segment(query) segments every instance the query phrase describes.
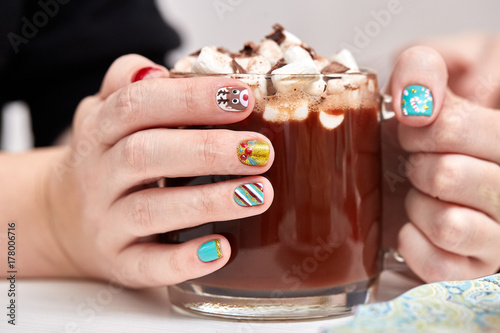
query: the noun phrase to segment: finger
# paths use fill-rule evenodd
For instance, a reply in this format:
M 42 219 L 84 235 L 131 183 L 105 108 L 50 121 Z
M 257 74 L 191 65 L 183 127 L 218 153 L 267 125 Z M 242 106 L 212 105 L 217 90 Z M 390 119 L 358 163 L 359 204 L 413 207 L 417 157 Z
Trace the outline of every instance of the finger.
M 115 221 L 117 229 L 134 236 L 143 236 L 196 226 L 204 223 L 237 219 L 260 214 L 267 210 L 273 201 L 274 193 L 271 183 L 265 177 L 246 177 L 207 185 L 190 186 L 170 188 L 153 188 L 132 193 L 116 201 L 111 208 L 111 221 Z
M 405 50 L 399 57 L 396 63 L 391 79 L 391 93 L 393 97 L 393 107 L 397 117 L 400 122 L 408 126 L 419 127 L 428 125 L 436 119 L 442 106 L 448 77 L 447 75 L 446 64 L 438 52 L 428 47 L 416 46 Z
M 444 201 L 469 207 L 485 213 L 498 222 L 500 222 L 500 166 L 494 163 L 478 159 L 465 155 L 443 154 L 432 154 L 418 153 L 412 155 L 408 161 L 407 174 L 413 185 L 422 192 L 430 196 Z
M 94 122 L 98 123 L 111 122 L 112 126 L 109 126 L 103 136 L 103 143 L 111 145 L 134 132 L 150 128 L 187 126 L 192 125 L 209 125 L 233 123 L 242 120 L 247 117 L 254 104 L 251 89 L 240 81 L 226 78 L 202 78 L 151 80 L 142 81 L 125 87 L 112 94 L 106 101 Z
M 464 99 L 457 97 L 448 91 L 446 95 L 444 105 L 438 118 L 431 125 L 420 128 L 410 127 L 400 123 L 398 133 L 400 144 L 406 151 L 413 152 L 452 153 L 469 155 L 500 164 L 500 150 L 496 143 L 500 141 L 500 112 L 480 106 Z
M 221 235 L 208 235 L 180 244 L 137 243 L 130 246 L 121 252 L 117 259 L 117 270 L 116 277 L 121 284 L 134 288 L 153 287 L 172 285 L 209 274 L 223 267 L 228 261 L 231 255 L 231 248 L 227 239 Z
M 499 262 L 498 257 L 498 252 L 500 249 L 500 225 L 484 214 L 475 210 L 438 200 L 430 197 L 416 190 L 410 190 L 406 199 L 406 207 L 409 218 L 427 238 L 430 241 L 437 247 L 443 250 L 465 256 L 470 256 L 476 258 L 485 263 L 492 262 Z
M 445 61 L 448 70 L 449 76 L 448 84 L 453 91 L 461 96 L 458 91 L 455 90 L 460 82 L 464 74 L 473 70 L 477 63 L 481 61 L 482 55 L 488 42 L 489 37 L 485 34 L 481 32 L 468 31 L 460 34 L 455 34 L 448 36 L 442 36 L 430 39 L 423 40 L 417 43 L 421 45 L 426 45 L 438 51 Z
M 167 78 L 169 74 L 168 70 L 164 67 L 156 64 L 145 57 L 135 54 L 130 54 L 121 57 L 114 61 L 107 72 L 104 79 L 98 96 L 103 100 L 110 96 L 111 94 L 132 83 L 140 80 L 154 78 Z
M 110 187 L 117 191 L 121 191 L 125 188 L 129 188 L 144 182 L 145 179 L 155 179 L 159 177 L 177 178 L 204 175 L 238 175 L 259 174 L 268 170 L 274 159 L 274 151 L 268 139 L 259 133 L 222 130 L 153 129 L 137 132 L 120 141 L 104 155 L 104 164 L 108 169 L 108 174 L 114 174 L 110 181 L 115 184 Z
M 488 39 L 480 49 L 481 53 L 476 58 L 473 65 L 469 69 L 454 86 L 454 88 L 457 94 L 475 103 L 486 107 L 495 108 L 499 107 L 500 97 L 500 66 L 498 66 L 498 60 L 500 57 L 500 35 L 488 37 Z
M 407 223 L 401 230 L 399 236 L 399 245 L 398 250 L 414 273 L 428 283 L 442 281 L 464 280 L 476 278 L 494 273 L 496 269 L 490 264 L 486 264 L 476 259 L 445 251 L 436 246 L 412 223 Z

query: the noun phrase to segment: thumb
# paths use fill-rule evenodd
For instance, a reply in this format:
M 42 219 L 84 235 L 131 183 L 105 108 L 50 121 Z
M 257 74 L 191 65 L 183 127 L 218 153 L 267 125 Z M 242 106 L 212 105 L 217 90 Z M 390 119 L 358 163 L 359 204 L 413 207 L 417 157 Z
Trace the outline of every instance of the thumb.
M 429 125 L 435 120 L 439 113 L 443 104 L 446 89 L 447 85 L 448 75 L 446 64 L 441 56 L 438 52 L 431 48 L 423 46 L 416 46 L 408 49 L 401 53 L 397 60 L 391 79 L 390 91 L 393 97 L 393 106 L 396 116 L 401 123 L 411 127 L 420 127 Z
M 108 70 L 104 78 L 99 94 L 102 99 L 106 99 L 110 95 L 116 91 L 134 82 L 150 78 L 165 78 L 169 76 L 168 70 L 164 67 L 156 64 L 150 60 L 142 56 L 135 54 L 127 54 L 115 60 Z

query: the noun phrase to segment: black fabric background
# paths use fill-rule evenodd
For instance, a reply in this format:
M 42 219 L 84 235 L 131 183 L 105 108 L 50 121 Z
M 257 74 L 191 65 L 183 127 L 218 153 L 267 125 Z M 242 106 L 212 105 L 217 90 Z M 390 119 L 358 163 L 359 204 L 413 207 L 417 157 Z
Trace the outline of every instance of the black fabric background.
M 68 4 L 60 4 L 54 0 L 0 0 L 0 105 L 12 100 L 25 100 L 30 106 L 36 146 L 50 146 L 61 132 L 70 126 L 75 109 L 82 98 L 97 92 L 108 66 L 119 56 L 130 53 L 137 53 L 145 56 L 158 63 L 163 63 L 166 53 L 180 45 L 180 39 L 174 30 L 163 21 L 153 0 L 59 0 Z M 29 43 L 20 45 L 17 54 L 8 38 L 9 33 L 14 33 L 22 37 L 23 17 L 33 24 L 33 17 L 43 10 L 39 3 L 59 4 L 58 13 L 48 20 L 47 24 L 39 28 L 36 36 L 28 39 Z

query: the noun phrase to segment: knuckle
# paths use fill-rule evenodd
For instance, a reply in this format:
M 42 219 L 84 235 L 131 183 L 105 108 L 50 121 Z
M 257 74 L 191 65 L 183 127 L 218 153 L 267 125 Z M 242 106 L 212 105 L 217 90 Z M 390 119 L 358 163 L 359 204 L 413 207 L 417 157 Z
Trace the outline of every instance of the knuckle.
M 183 80 L 184 85 L 178 85 L 179 92 L 177 90 L 178 95 L 183 97 L 180 100 L 181 105 L 179 105 L 180 109 L 187 110 L 192 110 L 200 102 L 195 101 L 195 96 L 199 96 L 200 94 L 199 90 L 195 85 L 193 80 Z
M 185 271 L 184 266 L 181 261 L 181 258 L 185 257 L 181 255 L 181 248 L 173 248 L 170 253 L 168 258 L 168 263 L 170 279 L 177 282 L 184 281 Z
M 463 213 L 456 209 L 449 209 L 444 212 L 441 215 L 435 226 L 434 235 L 434 243 L 439 247 L 445 250 L 451 251 L 460 248 L 466 238 L 468 233 L 466 221 L 464 220 Z
M 430 190 L 430 195 L 437 198 L 444 198 L 449 197 L 448 193 L 452 193 L 457 190 L 457 187 L 460 183 L 461 173 L 459 164 L 454 162 L 456 161 L 449 156 L 444 156 L 437 159 L 435 166 L 434 171 L 430 176 Z
M 131 211 L 132 227 L 133 225 L 134 230 L 150 230 L 153 224 L 151 200 L 147 194 L 144 193 L 140 194 L 135 195 L 130 207 Z
M 463 143 L 466 138 L 465 134 L 466 134 L 467 113 L 462 111 L 468 107 L 463 103 L 467 103 L 464 101 L 447 101 L 443 107 L 443 109 L 435 123 L 432 133 L 433 139 L 441 150 L 452 149 L 458 145 Z
M 434 282 L 448 280 L 450 273 L 450 264 L 446 261 L 439 261 L 433 260 L 428 262 L 430 263 L 424 266 L 424 279 L 428 282 Z
M 143 280 L 153 282 L 157 280 L 158 279 L 158 275 L 156 271 L 157 269 L 155 265 L 152 265 L 151 260 L 147 252 L 144 252 L 138 259 L 137 265 L 138 265 L 137 269 Z
M 145 155 L 146 155 L 146 151 L 149 147 L 148 142 L 144 135 L 140 135 L 136 133 L 135 134 L 128 136 L 125 140 L 123 148 L 123 158 L 127 167 L 133 172 L 142 173 L 146 172 L 146 164 L 147 166 Z
M 206 216 L 208 217 L 215 216 L 217 212 L 217 208 L 213 199 L 214 195 L 213 189 L 203 188 L 200 193 L 195 199 L 194 207 L 198 210 L 201 216 Z M 219 197 L 221 196 L 216 196 Z
M 132 124 L 136 122 L 141 116 L 141 105 L 145 95 L 144 86 L 141 84 L 135 84 L 133 85 L 129 85 L 123 88 L 118 92 L 115 110 L 117 118 L 121 121 L 126 124 Z
M 218 149 L 219 141 L 219 136 L 218 131 L 200 131 L 200 139 L 199 137 L 200 142 L 199 146 L 201 151 L 199 155 L 201 159 L 201 163 L 213 172 L 216 165 L 217 159 L 217 154 L 220 149 Z

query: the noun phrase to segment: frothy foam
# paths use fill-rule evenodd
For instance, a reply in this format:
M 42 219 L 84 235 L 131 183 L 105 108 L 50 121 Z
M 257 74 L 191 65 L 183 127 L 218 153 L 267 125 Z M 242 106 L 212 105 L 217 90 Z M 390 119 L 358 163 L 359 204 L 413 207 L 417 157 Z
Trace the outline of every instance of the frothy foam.
M 375 107 L 379 100 L 375 74 L 361 73 L 352 53 L 344 49 L 335 54 L 329 59 L 316 54 L 314 50 L 302 42 L 298 37 L 287 31 L 281 25 L 275 25 L 273 30 L 258 46 L 249 41 L 239 53 L 230 53 L 226 50 L 214 47 L 204 47 L 197 53 L 180 60 L 174 67 L 174 71 L 202 74 L 212 73 L 223 74 L 232 74 L 252 87 L 256 103 L 254 112 L 263 112 L 263 117 L 266 121 L 277 122 L 292 120 L 304 120 L 313 112 L 318 112 L 320 121 L 326 129 L 334 129 L 343 122 L 345 112 L 363 107 Z

